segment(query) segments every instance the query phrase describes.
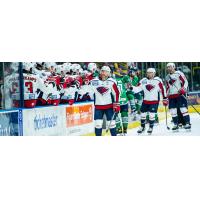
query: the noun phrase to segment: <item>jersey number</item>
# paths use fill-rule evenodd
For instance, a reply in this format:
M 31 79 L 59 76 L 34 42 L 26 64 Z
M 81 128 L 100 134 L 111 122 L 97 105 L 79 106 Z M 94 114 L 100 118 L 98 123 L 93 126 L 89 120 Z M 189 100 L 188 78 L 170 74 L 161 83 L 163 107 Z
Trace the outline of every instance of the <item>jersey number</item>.
M 32 82 L 25 82 L 25 87 L 27 87 L 28 91 L 31 93 L 33 93 L 33 86 Z

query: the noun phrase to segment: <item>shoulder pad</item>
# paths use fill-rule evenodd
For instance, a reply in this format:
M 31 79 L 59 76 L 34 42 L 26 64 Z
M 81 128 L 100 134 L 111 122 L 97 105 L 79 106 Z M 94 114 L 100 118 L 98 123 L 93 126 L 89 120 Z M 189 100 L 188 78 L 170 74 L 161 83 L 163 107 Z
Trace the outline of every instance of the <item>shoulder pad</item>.
M 162 83 L 163 82 L 162 79 L 157 76 L 158 77 L 154 77 L 154 80 L 156 80 Z
M 178 70 L 175 72 L 175 74 L 184 75 L 184 73 Z
M 144 78 L 140 80 L 141 85 L 142 84 L 146 84 L 147 82 L 147 78 Z
M 110 81 L 116 84 L 117 84 L 116 80 L 112 78 L 108 78 L 107 81 Z

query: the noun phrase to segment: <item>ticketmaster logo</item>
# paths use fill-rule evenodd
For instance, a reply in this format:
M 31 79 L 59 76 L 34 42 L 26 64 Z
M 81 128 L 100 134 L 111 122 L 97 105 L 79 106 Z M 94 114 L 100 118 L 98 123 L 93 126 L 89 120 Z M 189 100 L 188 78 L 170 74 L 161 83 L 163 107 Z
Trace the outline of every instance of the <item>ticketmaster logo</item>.
M 46 128 L 51 128 L 57 126 L 57 122 L 58 116 L 55 116 L 54 114 L 51 116 L 45 116 L 45 115 L 41 117 L 40 115 L 36 115 L 36 117 L 34 119 L 34 129 L 37 130 L 43 129 Z

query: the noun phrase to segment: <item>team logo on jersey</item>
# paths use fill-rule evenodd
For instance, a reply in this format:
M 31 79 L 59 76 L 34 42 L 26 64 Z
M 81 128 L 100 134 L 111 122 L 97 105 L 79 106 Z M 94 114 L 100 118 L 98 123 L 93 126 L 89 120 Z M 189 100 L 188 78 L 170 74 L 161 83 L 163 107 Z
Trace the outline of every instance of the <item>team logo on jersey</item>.
M 94 86 L 98 86 L 98 81 L 92 81 L 92 85 Z
M 176 81 L 176 79 L 172 79 L 172 77 L 169 81 L 170 86 L 171 85 L 175 85 L 174 84 Z
M 149 92 L 153 90 L 155 87 L 154 85 L 148 84 L 147 83 L 146 88 Z
M 101 86 L 102 87 L 98 87 L 97 90 L 99 93 L 103 95 L 107 93 L 109 89 L 109 88 Z

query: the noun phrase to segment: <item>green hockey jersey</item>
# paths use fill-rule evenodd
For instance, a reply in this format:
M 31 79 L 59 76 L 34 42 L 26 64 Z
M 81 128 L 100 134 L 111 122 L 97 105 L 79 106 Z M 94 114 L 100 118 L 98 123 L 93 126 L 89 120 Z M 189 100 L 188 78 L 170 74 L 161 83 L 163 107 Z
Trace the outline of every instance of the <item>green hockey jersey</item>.
M 127 79 L 125 77 L 121 76 L 116 76 L 118 77 L 115 77 L 117 84 L 117 86 L 120 92 L 120 98 L 119 102 L 120 100 L 120 105 L 124 105 L 128 103 L 127 92 L 127 86 L 126 88 L 127 84 Z

